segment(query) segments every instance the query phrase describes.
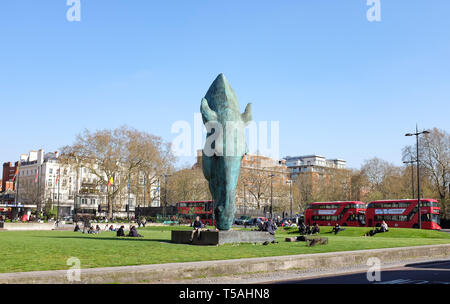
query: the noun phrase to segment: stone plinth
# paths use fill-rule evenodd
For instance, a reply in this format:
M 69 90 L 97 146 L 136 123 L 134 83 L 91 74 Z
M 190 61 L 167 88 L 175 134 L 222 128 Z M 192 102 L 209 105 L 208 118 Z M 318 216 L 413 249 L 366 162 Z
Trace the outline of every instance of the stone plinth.
M 251 231 L 201 231 L 199 240 L 196 233 L 192 241 L 190 241 L 192 231 L 172 231 L 171 240 L 173 243 L 182 244 L 205 245 L 220 245 L 228 243 L 258 243 L 271 242 L 275 240 L 275 236 L 272 235 L 267 232 Z

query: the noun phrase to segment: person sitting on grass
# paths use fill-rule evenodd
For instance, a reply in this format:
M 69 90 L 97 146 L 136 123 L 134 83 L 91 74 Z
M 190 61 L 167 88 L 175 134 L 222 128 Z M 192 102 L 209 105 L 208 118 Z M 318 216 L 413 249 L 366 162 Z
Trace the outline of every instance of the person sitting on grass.
M 91 226 L 88 231 L 87 233 L 90 234 L 96 234 L 97 233 L 95 229 L 94 230 L 94 226 Z
M 383 220 L 380 228 L 378 232 L 386 232 L 388 231 L 388 227 L 387 223 Z
M 131 226 L 128 236 L 131 237 L 143 237 L 142 235 L 138 234 L 138 232 L 135 226 Z
M 311 230 L 311 226 L 307 225 L 306 224 L 305 233 L 307 235 L 309 235 L 313 232 Z
M 268 232 L 270 233 L 268 234 L 275 235 L 275 230 L 277 229 L 277 225 L 274 223 L 272 219 L 269 219 L 265 224 L 265 228 L 264 230 Z
M 339 231 L 344 231 L 345 229 L 346 228 L 341 228 L 339 224 L 337 223 L 336 223 L 331 232 L 332 234 L 334 231 L 335 236 Z
M 306 234 L 306 226 L 304 222 L 300 222 L 298 228 L 300 234 L 302 235 Z
M 119 237 L 125 236 L 124 230 L 124 226 L 122 225 L 117 231 L 116 236 Z
M 370 231 L 364 235 L 367 236 L 372 236 L 378 233 L 381 233 L 388 232 L 388 227 L 387 223 L 383 220 L 380 227 Z
M 316 223 L 315 223 L 311 232 L 312 234 L 316 234 L 320 233 L 320 228 L 318 224 Z
M 202 228 L 204 228 L 204 226 L 202 222 L 201 223 L 200 218 L 198 215 L 193 223 L 192 222 L 193 231 L 192 231 L 190 240 L 192 243 L 195 234 L 197 233 L 197 238 L 199 241 L 200 237 L 200 233 Z
M 101 229 L 99 225 L 98 226 L 97 224 L 95 229 L 97 234 L 99 234 L 101 231 Z
M 257 231 L 264 231 L 265 227 L 265 224 L 262 220 L 258 219 L 257 224 Z
M 109 231 L 116 231 L 116 230 L 113 225 L 110 225 L 109 227 Z
M 76 232 L 80 231 L 80 228 L 77 222 L 76 225 L 74 229 L 74 232 Z

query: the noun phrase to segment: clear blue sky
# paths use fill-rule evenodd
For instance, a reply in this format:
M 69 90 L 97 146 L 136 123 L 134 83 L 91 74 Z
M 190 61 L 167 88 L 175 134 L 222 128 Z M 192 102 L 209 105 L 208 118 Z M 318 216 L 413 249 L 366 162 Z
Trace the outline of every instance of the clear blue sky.
M 450 0 L 381 0 L 381 22 L 366 21 L 366 0 L 295 0 L 291 1 L 241 0 L 177 0 L 81 0 L 81 22 L 67 22 L 66 17 L 66 0 L 1 0 L 0 6 L 0 101 L 3 120 L 0 162 L 17 160 L 20 153 L 40 148 L 50 151 L 73 142 L 75 135 L 84 129 L 114 128 L 124 124 L 159 135 L 169 142 L 176 136 L 169 131 L 175 120 L 193 121 L 194 112 L 198 112 L 201 99 L 218 73 L 224 73 L 237 93 L 242 111 L 247 102 L 253 102 L 253 118 L 258 121 L 278 120 L 280 124 L 280 156 L 317 153 L 330 158 L 346 158 L 350 167 L 359 168 L 363 161 L 376 156 L 400 165 L 402 147 L 414 141 L 403 134 L 413 130 L 417 121 L 420 127 L 450 129 Z

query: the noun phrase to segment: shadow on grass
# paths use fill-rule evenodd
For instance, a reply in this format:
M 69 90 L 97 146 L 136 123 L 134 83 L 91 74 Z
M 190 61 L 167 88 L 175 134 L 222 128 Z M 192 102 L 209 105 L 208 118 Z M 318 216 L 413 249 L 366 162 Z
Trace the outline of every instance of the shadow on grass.
M 169 243 L 173 244 L 170 240 L 164 239 L 148 239 L 140 237 L 109 237 L 111 238 L 103 237 L 97 237 L 93 235 L 91 236 L 33 236 L 35 237 L 40 238 L 44 238 L 65 239 L 73 239 L 94 240 L 98 240 L 119 241 L 137 241 L 154 242 L 158 242 Z

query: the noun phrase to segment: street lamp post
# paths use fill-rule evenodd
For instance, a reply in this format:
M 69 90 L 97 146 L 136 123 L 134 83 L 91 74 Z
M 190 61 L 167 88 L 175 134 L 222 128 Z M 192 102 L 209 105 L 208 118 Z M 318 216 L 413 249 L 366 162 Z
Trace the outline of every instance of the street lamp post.
M 144 173 L 143 182 L 143 190 L 144 188 L 143 197 L 143 205 L 145 209 L 146 206 L 146 177 Z
M 163 215 L 164 219 L 166 216 L 167 199 L 167 177 L 171 175 L 169 174 L 164 174 L 163 177 L 164 175 L 165 193 L 164 200 Z
M 412 161 L 405 161 L 402 163 L 406 164 L 410 164 L 411 166 L 411 170 L 412 178 L 411 176 L 412 188 L 412 197 L 413 199 L 415 195 L 414 192 L 415 194 L 414 187 L 414 168 L 413 164 L 417 161 L 414 160 L 410 160 Z
M 57 185 L 57 215 L 56 220 L 57 226 L 59 226 L 60 210 L 60 168 L 58 168 L 57 173 L 56 183 Z
M 273 219 L 273 177 L 275 176 L 274 174 L 270 174 L 269 176 L 271 181 L 271 193 L 270 191 L 271 198 L 270 215 L 271 219 Z
M 293 202 L 292 187 L 293 180 L 288 180 L 288 182 L 290 186 L 290 217 L 292 218 L 293 215 L 292 214 Z
M 244 215 L 246 215 L 246 193 L 245 186 L 245 182 L 243 183 L 244 197 Z
M 419 148 L 419 135 L 424 134 L 429 134 L 430 132 L 426 130 L 422 131 L 423 132 L 418 132 L 418 128 L 416 124 L 416 132 L 414 133 L 408 133 L 404 135 L 407 136 L 416 136 L 416 154 L 417 174 L 417 187 L 418 191 L 417 191 L 418 211 L 418 219 L 419 229 L 423 228 L 422 227 L 421 222 L 421 212 L 420 191 L 420 171 Z
M 129 172 L 128 181 L 128 202 L 127 207 L 128 205 L 126 212 L 127 210 L 127 218 L 129 222 L 130 218 L 129 213 L 131 205 L 131 203 L 130 205 L 131 197 L 130 188 L 131 184 L 130 186 L 131 179 L 131 175 Z

